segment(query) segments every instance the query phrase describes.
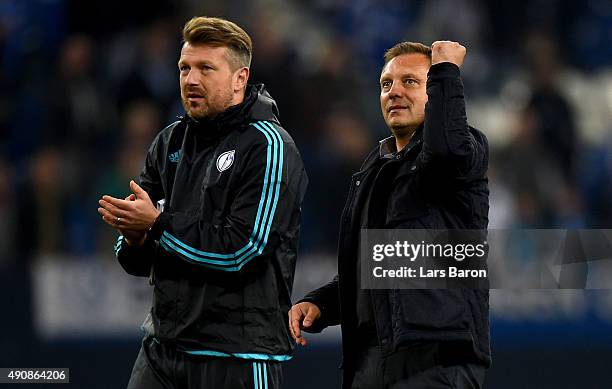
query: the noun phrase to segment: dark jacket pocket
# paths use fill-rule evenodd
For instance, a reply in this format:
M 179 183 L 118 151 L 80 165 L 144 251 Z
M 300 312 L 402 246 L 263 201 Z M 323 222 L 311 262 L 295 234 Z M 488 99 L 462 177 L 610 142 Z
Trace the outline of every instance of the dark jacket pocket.
M 460 331 L 469 329 L 470 313 L 464 293 L 461 289 L 439 290 L 395 290 L 393 301 L 393 324 L 397 329 L 406 330 L 422 330 L 426 331 L 435 330 Z

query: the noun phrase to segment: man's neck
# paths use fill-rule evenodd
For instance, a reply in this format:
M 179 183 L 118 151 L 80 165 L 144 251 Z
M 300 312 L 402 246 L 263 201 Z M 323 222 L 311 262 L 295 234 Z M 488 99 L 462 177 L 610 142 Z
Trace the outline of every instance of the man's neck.
M 415 128 L 403 135 L 399 136 L 400 135 L 395 135 L 396 146 L 397 152 L 400 152 L 404 147 L 408 145 L 411 139 L 415 133 L 416 132 L 416 128 Z

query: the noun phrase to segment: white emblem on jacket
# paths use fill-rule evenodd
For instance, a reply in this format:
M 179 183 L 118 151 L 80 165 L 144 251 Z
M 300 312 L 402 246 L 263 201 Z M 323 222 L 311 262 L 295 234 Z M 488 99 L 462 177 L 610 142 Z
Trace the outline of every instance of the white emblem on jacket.
M 216 163 L 216 166 L 219 172 L 222 172 L 228 169 L 232 165 L 234 160 L 235 150 L 230 150 L 232 151 L 227 151 L 218 156 Z

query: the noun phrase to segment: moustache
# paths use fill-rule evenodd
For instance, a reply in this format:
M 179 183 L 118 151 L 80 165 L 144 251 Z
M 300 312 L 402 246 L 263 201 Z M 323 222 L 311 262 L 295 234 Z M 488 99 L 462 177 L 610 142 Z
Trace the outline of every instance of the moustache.
M 186 98 L 196 97 L 197 98 L 206 98 L 206 94 L 203 90 L 197 89 L 184 89 L 183 92 L 183 96 Z

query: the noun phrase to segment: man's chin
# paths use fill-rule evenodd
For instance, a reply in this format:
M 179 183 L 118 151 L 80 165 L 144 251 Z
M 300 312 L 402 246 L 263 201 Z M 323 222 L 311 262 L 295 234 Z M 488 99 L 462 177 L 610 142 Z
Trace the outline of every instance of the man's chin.
M 412 134 L 418 126 L 418 124 L 410 123 L 389 123 L 388 125 L 393 135 L 397 137 L 403 137 Z
M 186 108 L 187 115 L 193 119 L 198 120 L 204 119 L 208 116 L 208 112 L 207 110 L 197 109 L 199 110 Z
M 197 113 L 189 112 L 187 113 L 189 117 L 197 121 L 198 120 L 202 120 L 206 118 L 206 115 L 202 113 Z
M 412 123 L 408 120 L 400 118 L 392 118 L 386 122 L 387 126 L 391 129 L 392 132 L 398 131 L 401 131 L 403 128 L 410 127 Z

